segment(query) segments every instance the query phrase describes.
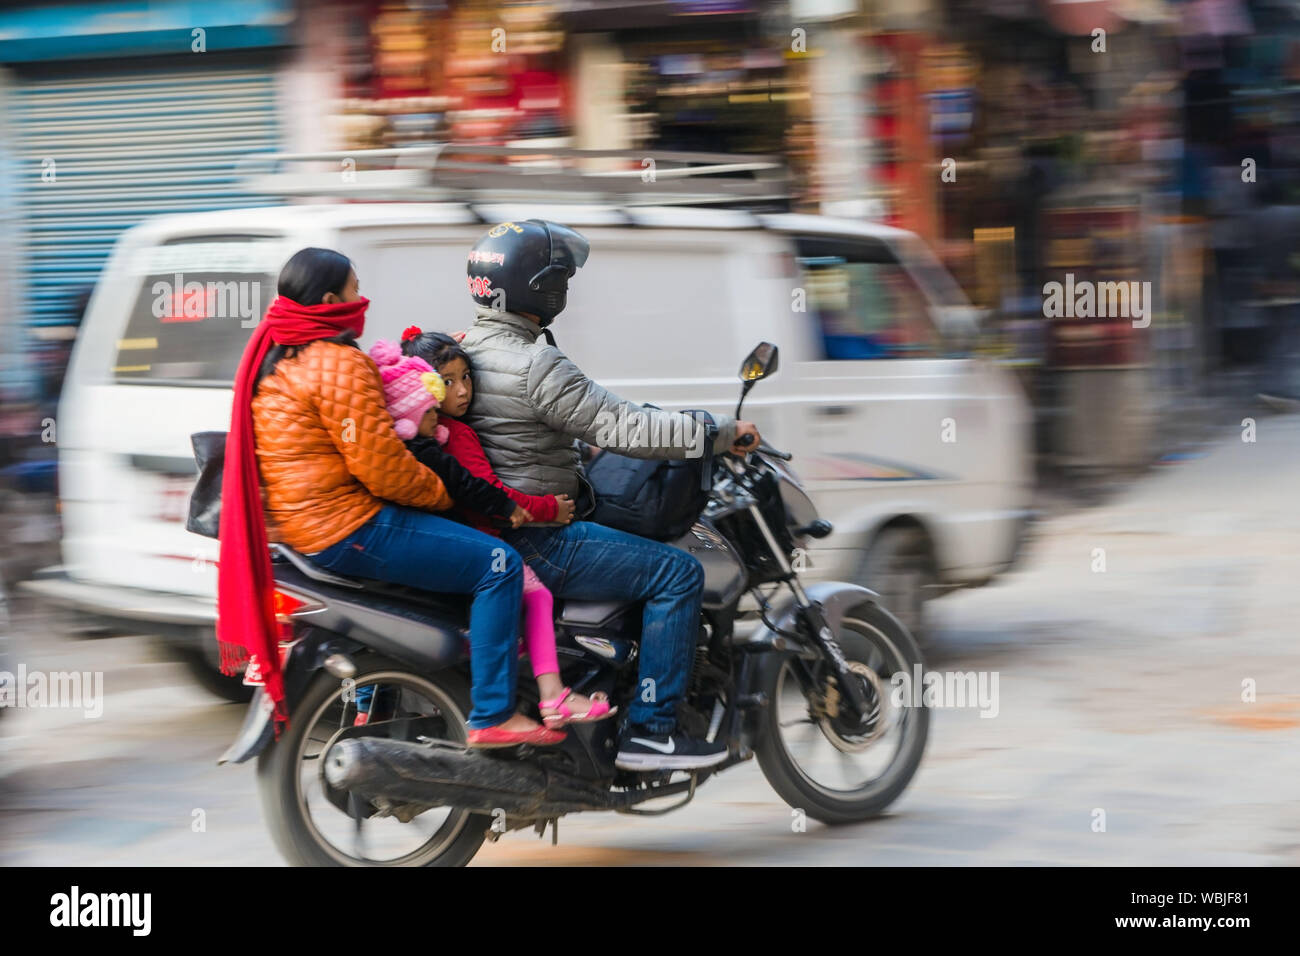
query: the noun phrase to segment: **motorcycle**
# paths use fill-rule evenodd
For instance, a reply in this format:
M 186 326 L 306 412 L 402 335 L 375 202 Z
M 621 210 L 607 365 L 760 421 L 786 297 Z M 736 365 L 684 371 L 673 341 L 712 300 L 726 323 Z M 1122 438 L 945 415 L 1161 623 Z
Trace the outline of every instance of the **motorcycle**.
M 698 557 L 705 571 L 703 603 L 693 664 L 678 718 L 686 733 L 727 743 L 727 760 L 705 770 L 634 772 L 615 767 L 619 719 L 572 725 L 560 746 L 481 751 L 466 748 L 470 688 L 467 658 L 468 598 L 331 574 L 284 546 L 273 545 L 277 615 L 289 724 L 274 741 L 270 699 L 258 687 L 237 738 L 219 762 L 240 763 L 257 757 L 258 790 L 271 834 L 284 858 L 296 865 L 456 866 L 468 863 L 485 841 L 527 826 L 557 839 L 559 817 L 589 810 L 653 816 L 688 804 L 708 777 L 755 758 L 772 788 L 791 806 L 826 824 L 854 823 L 880 814 L 905 790 L 921 761 L 928 734 L 929 711 L 891 698 L 891 675 L 919 673 L 923 661 L 915 640 L 868 589 L 839 581 L 802 585 L 795 568 L 806 541 L 831 534 L 788 464 L 792 456 L 761 444 L 741 458 L 725 454 L 712 461 L 712 486 L 704 512 L 676 545 Z M 582 694 L 604 691 L 626 716 L 628 702 L 647 690 L 638 679 L 639 602 L 557 601 L 555 628 L 562 680 Z M 751 386 L 777 371 L 777 347 L 764 342 L 742 363 L 740 408 Z M 537 690 L 528 668 L 520 666 L 519 700 L 537 718 Z M 746 594 L 755 606 L 740 610 Z

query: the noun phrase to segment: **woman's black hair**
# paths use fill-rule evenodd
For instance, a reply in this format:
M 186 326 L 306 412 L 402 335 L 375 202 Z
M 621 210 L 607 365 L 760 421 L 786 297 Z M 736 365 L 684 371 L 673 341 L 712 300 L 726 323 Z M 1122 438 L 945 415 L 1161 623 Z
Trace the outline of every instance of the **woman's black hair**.
M 339 252 L 321 248 L 309 247 L 300 250 L 291 257 L 280 272 L 277 285 L 278 294 L 305 306 L 320 304 L 327 293 L 341 294 L 353 267 L 352 262 Z
M 308 246 L 294 254 L 280 271 L 277 284 L 277 293 L 304 306 L 319 305 L 327 293 L 341 294 L 353 269 L 352 262 L 345 256 L 333 250 Z M 279 361 L 295 356 L 305 345 L 292 346 L 272 345 L 259 370 L 254 386 L 254 393 L 262 379 L 273 372 Z M 322 340 L 328 342 L 356 346 L 354 332 L 345 332 Z
M 441 370 L 442 366 L 457 359 L 462 359 L 469 371 L 473 372 L 473 364 L 468 354 L 455 339 L 445 333 L 437 332 L 425 332 L 402 341 L 401 348 L 404 355 L 420 357 L 436 370 Z

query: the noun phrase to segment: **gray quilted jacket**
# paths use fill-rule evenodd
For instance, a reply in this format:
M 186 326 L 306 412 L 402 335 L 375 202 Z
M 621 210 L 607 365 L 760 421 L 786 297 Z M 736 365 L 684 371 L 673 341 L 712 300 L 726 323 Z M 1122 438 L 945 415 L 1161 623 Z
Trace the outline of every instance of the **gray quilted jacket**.
M 478 307 L 475 321 L 462 342 L 474 365 L 474 398 L 465 422 L 476 430 L 491 466 L 504 484 L 530 495 L 566 493 L 578 499 L 580 458 L 573 439 L 638 458 L 684 458 L 724 452 L 734 441 L 735 419 L 725 416 L 715 416 L 719 431 L 712 449 L 704 449 L 705 426 L 688 415 L 643 407 L 621 399 L 591 380 L 555 346 L 547 344 L 536 322 L 514 313 Z

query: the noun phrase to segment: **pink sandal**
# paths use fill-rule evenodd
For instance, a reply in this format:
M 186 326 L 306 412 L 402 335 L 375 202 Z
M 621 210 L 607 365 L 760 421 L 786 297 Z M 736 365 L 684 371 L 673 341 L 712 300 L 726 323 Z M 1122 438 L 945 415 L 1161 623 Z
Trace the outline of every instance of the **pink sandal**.
M 617 712 L 618 707 L 611 707 L 607 695 L 603 692 L 597 692 L 591 695 L 592 705 L 585 713 L 575 715 L 571 708 L 567 706 L 566 701 L 574 693 L 570 687 L 564 687 L 558 697 L 552 700 L 543 700 L 538 703 L 540 708 L 560 711 L 560 713 L 543 717 L 543 723 L 549 728 L 564 726 L 568 724 L 593 722 L 608 718 Z

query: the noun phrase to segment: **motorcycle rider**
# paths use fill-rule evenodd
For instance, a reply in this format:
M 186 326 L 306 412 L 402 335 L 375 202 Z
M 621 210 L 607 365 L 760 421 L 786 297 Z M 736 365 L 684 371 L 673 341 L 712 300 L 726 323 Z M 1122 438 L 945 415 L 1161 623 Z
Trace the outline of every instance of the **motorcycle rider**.
M 478 434 L 490 463 L 503 482 L 527 494 L 558 493 L 580 498 L 580 458 L 573 439 L 637 458 L 684 458 L 702 453 L 746 452 L 736 441 L 749 434 L 755 446 L 760 438 L 754 424 L 719 415 L 717 436 L 710 450 L 704 448 L 705 425 L 687 415 L 638 406 L 616 396 L 589 379 L 556 346 L 547 328 L 566 305 L 568 281 L 586 261 L 590 245 L 580 233 L 554 222 L 534 219 L 496 224 L 469 252 L 467 270 L 470 293 L 476 303 L 476 321 L 461 340 L 475 367 L 475 400 L 464 419 Z M 619 745 L 616 766 L 631 770 L 694 769 L 715 765 L 726 758 L 726 745 L 688 737 L 677 730 L 676 707 L 683 695 L 693 659 L 701 607 L 703 569 L 695 556 L 674 547 L 583 520 L 564 526 L 528 525 L 502 534 L 556 596 L 573 599 L 645 601 L 638 686 Z M 629 420 L 641 427 L 609 427 Z

